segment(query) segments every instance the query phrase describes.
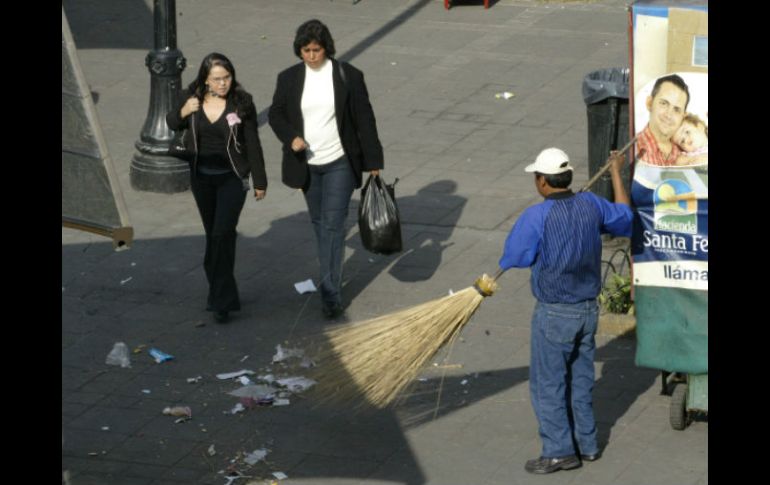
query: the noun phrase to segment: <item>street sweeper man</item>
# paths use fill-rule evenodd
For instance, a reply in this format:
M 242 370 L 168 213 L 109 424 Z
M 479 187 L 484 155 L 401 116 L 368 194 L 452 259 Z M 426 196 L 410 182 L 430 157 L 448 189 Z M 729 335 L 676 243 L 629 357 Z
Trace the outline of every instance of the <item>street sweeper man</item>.
M 595 335 L 598 322 L 598 307 L 596 299 L 600 291 L 601 256 L 602 248 L 601 234 L 606 232 L 619 236 L 631 236 L 632 213 L 620 173 L 625 156 L 612 151 L 610 168 L 615 204 L 590 192 L 573 193 L 570 188 L 573 172 L 568 155 L 558 148 L 547 148 L 524 171 L 534 173 L 535 188 L 545 201 L 526 209 L 516 222 L 507 238 L 499 265 L 502 270 L 531 267 L 531 289 L 537 301 L 531 323 L 530 393 L 532 405 L 538 421 L 542 447 L 541 457 L 526 462 L 525 468 L 529 473 L 543 474 L 580 467 L 583 461 L 594 461 L 600 457 L 592 403 L 594 372 Z

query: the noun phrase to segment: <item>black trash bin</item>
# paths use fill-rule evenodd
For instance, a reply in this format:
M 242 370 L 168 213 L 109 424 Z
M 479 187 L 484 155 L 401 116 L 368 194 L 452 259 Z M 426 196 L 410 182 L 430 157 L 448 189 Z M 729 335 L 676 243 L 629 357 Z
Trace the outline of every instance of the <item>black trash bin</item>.
M 590 72 L 584 79 L 582 90 L 583 97 L 587 107 L 588 129 L 588 152 L 589 178 L 594 176 L 606 163 L 611 150 L 622 148 L 629 142 L 629 68 L 609 68 Z M 590 190 L 596 194 L 604 197 L 611 201 L 615 201 L 610 172 L 605 172 Z M 620 172 L 626 188 L 630 186 L 630 171 L 628 163 Z

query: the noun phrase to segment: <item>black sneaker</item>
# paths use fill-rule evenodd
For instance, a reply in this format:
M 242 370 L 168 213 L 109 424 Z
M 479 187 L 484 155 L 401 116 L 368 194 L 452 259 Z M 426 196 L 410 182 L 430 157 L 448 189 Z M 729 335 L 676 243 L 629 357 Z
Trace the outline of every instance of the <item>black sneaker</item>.
M 214 313 L 215 320 L 219 323 L 226 323 L 229 319 L 229 312 L 227 311 L 218 311 Z
M 340 316 L 344 313 L 344 308 L 339 303 L 327 304 L 325 302 L 322 308 L 322 312 L 325 318 L 330 319 L 334 319 Z
M 567 470 L 577 468 L 581 466 L 581 462 L 576 455 L 567 455 L 569 456 L 549 458 L 542 457 L 530 460 L 526 462 L 525 469 L 527 472 L 535 474 L 546 474 L 561 470 Z

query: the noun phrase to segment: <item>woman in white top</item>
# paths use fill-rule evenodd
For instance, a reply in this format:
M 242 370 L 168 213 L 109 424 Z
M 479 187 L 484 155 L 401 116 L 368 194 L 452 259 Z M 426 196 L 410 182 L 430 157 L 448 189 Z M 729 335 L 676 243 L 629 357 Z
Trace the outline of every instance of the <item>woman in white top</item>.
M 304 23 L 298 28 L 294 43 L 294 52 L 303 61 L 285 70 L 278 75 L 272 106 L 269 111 L 269 124 L 283 145 L 282 180 L 289 187 L 302 188 L 317 240 L 323 314 L 328 318 L 336 318 L 343 313 L 341 294 L 342 264 L 344 257 L 345 223 L 353 190 L 361 186 L 362 172 L 369 171 L 376 176 L 383 167 L 383 152 L 362 72 L 347 63 L 341 63 L 334 59 L 335 51 L 334 43 L 328 28 L 315 18 Z

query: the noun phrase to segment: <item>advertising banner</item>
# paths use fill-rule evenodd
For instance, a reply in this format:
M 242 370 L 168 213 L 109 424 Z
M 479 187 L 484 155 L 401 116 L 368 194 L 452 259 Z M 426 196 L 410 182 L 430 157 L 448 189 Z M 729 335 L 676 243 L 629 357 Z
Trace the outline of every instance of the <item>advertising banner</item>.
M 631 8 L 632 35 L 633 127 L 637 138 L 631 196 L 635 214 L 632 241 L 632 266 L 637 322 L 637 365 L 671 371 L 694 373 L 708 373 L 708 16 L 707 1 L 663 2 L 651 0 L 635 2 Z

